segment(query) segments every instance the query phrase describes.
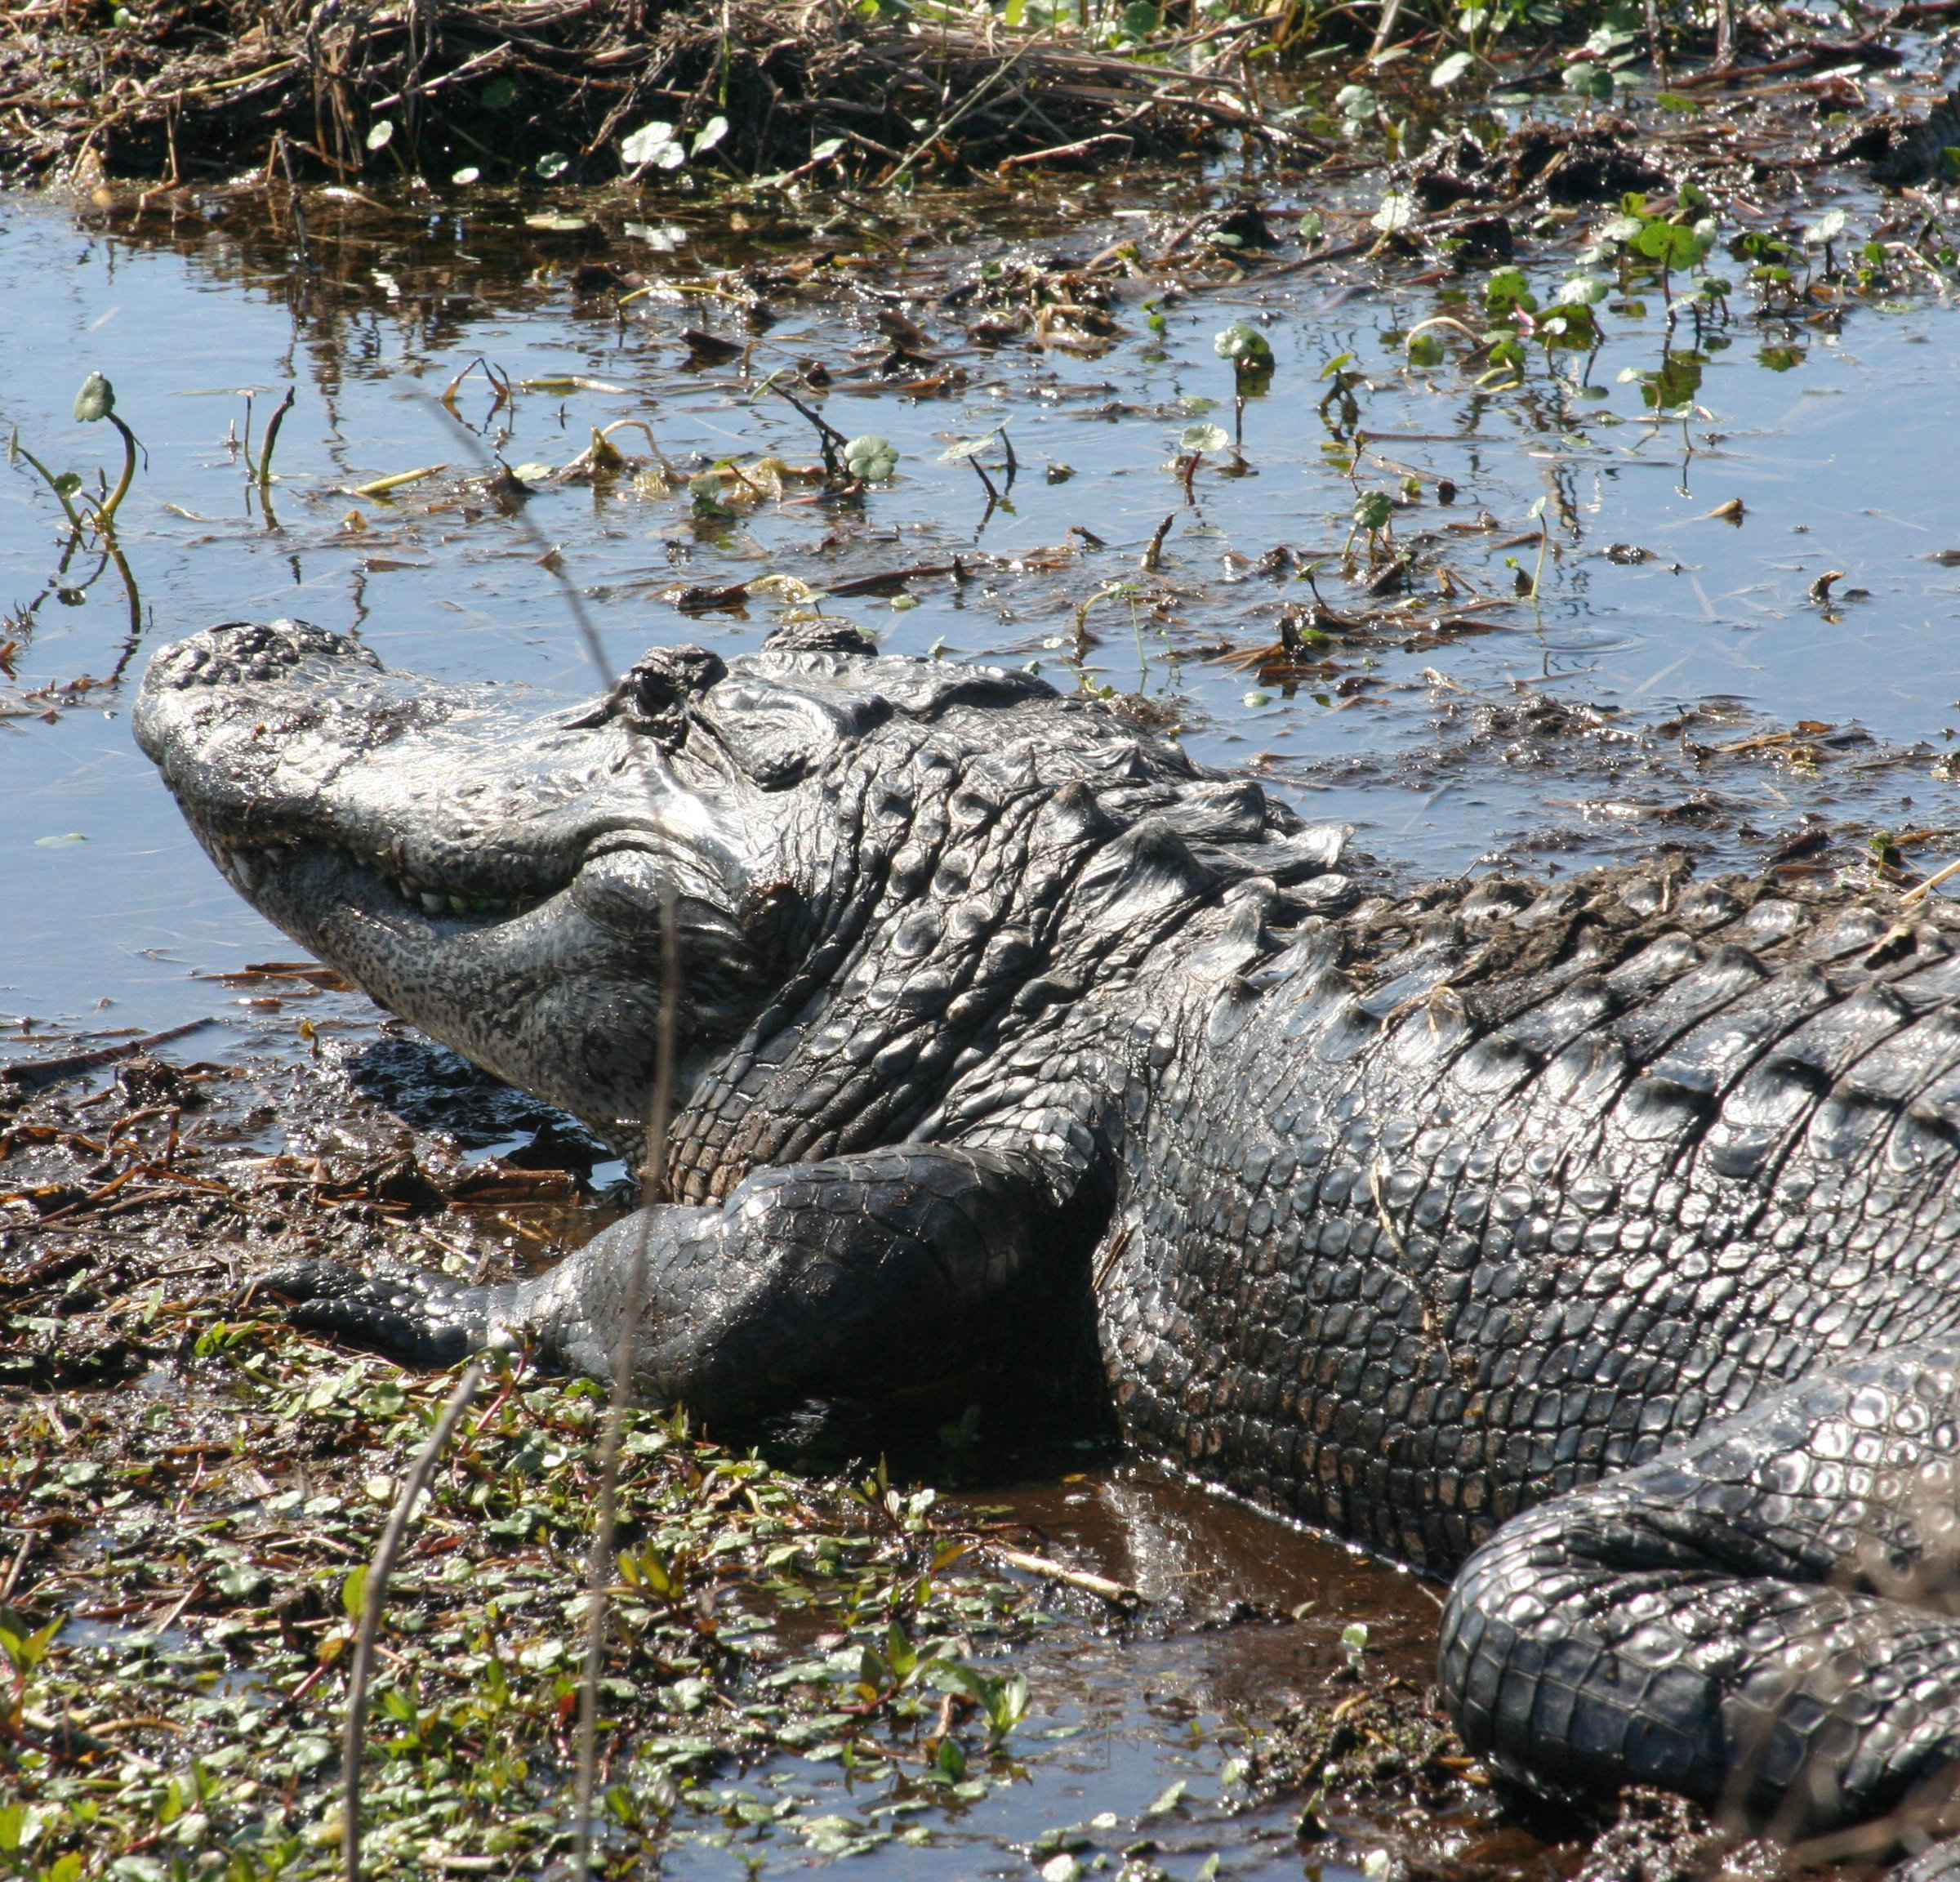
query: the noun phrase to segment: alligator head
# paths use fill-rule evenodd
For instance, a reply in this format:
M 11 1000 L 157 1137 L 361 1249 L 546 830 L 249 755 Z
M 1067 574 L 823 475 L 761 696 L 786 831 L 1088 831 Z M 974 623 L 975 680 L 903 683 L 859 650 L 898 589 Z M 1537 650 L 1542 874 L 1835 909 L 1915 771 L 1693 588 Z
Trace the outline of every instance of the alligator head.
M 1281 885 L 1326 868 L 1333 854 L 1251 782 L 1214 779 L 1116 714 L 1015 671 L 889 656 L 840 622 L 793 627 L 730 663 L 696 646 L 653 649 L 595 704 L 541 711 L 512 687 L 447 685 L 387 670 L 359 641 L 293 621 L 218 626 L 156 655 L 144 682 L 134 726 L 216 866 L 273 922 L 400 1015 L 507 1081 L 550 1099 L 626 1146 L 647 1111 L 661 1001 L 662 908 L 679 916 L 681 1095 L 739 1042 L 751 1084 L 725 1101 L 761 1116 L 757 1064 L 774 1067 L 777 1109 L 808 1115 L 808 1153 L 928 1117 L 968 1035 L 978 1039 L 1080 938 L 1136 937 L 1249 876 Z M 929 1033 L 930 1046 L 873 1055 L 864 1078 L 802 1082 L 785 1035 L 814 1028 L 834 1046 Z M 1080 961 L 1040 987 L 1049 1001 L 1096 977 Z
M 741 725 L 726 743 L 697 728 L 701 702 L 728 674 L 716 655 L 688 646 L 650 653 L 595 707 L 540 711 L 510 686 L 452 686 L 389 671 L 359 641 L 296 621 L 221 625 L 161 652 L 151 662 L 134 718 L 136 738 L 162 770 L 200 842 L 233 885 L 278 926 L 404 1018 L 508 1081 L 548 1097 L 621 1142 L 646 1112 L 659 1012 L 662 911 L 670 897 L 687 969 L 680 1045 L 684 1063 L 738 1033 L 772 983 L 770 867 L 775 823 L 757 801 L 791 780 L 798 758 L 779 704 L 766 725 Z

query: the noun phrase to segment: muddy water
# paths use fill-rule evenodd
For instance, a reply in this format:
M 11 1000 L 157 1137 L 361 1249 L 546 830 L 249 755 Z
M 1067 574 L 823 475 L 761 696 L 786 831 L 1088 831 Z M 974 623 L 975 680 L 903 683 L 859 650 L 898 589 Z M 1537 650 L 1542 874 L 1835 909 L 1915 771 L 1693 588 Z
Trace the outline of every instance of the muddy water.
M 1370 1679 L 1389 1669 L 1414 1684 L 1431 1678 L 1437 1594 L 1345 1547 L 1290 1531 L 1143 1462 L 1130 1461 L 1007 1489 L 994 1498 L 1074 1564 L 1127 1582 L 1151 1604 L 1138 1623 L 1112 1631 L 1068 1615 L 1016 1656 L 1034 1694 L 1030 1719 L 1013 1741 L 1015 1779 L 968 1809 L 920 1814 L 932 1841 L 920 1847 L 894 1836 L 861 1853 L 870 1873 L 898 1879 L 1027 1875 L 1029 1863 L 1071 1853 L 1085 1868 L 1111 1867 L 1127 1853 L 1175 1876 L 1199 1875 L 1213 1859 L 1230 1875 L 1358 1877 L 1371 1852 L 1401 1851 L 1409 1833 L 1395 1811 L 1338 1816 L 1303 1844 L 1298 1797 L 1257 1797 L 1244 1776 L 1256 1728 L 1292 1704 L 1339 1704 L 1361 1689 L 1345 1630 L 1363 1627 Z M 744 1853 L 782 1861 L 789 1853 L 755 1835 L 730 1838 L 726 1806 L 800 1799 L 808 1816 L 832 1813 L 868 1830 L 902 1831 L 911 1816 L 891 1809 L 906 1791 L 883 1782 L 850 1785 L 833 1762 L 785 1759 L 710 1785 L 667 1862 L 670 1874 L 740 1877 Z M 1426 1846 L 1480 1825 L 1477 1812 L 1424 1826 Z
M 576 698 L 648 643 L 692 638 L 728 653 L 753 647 L 791 604 L 782 596 L 684 615 L 664 595 L 788 574 L 821 589 L 919 568 L 906 593 L 825 600 L 896 649 L 1033 666 L 1056 682 L 1141 695 L 1202 760 L 1252 766 L 1308 814 L 1352 820 L 1372 851 L 1440 872 L 1505 861 L 1556 872 L 1664 840 L 1740 867 L 1813 824 L 1854 850 L 1873 831 L 1917 832 L 1927 860 L 1960 848 L 1960 809 L 1940 764 L 1960 720 L 1960 520 L 1952 504 L 1957 355 L 1946 308 L 1904 288 L 1793 322 L 1735 315 L 1701 340 L 1690 413 L 1656 422 L 1638 381 L 1673 356 L 1658 295 L 1616 296 L 1590 367 L 1534 359 L 1521 386 L 1493 390 L 1461 369 L 1406 370 L 1401 335 L 1438 310 L 1480 319 L 1455 280 L 1331 266 L 1272 279 L 1125 281 L 1106 346 L 976 345 L 964 331 L 1000 283 L 1130 242 L 1152 256 L 1226 185 L 1178 177 L 939 204 L 829 203 L 799 208 L 796 227 L 737 228 L 728 212 L 503 199 L 310 199 L 304 228 L 219 201 L 110 213 L 20 200 L 0 205 L 0 420 L 54 471 L 117 470 L 116 439 L 69 414 L 84 375 L 104 371 L 148 454 L 120 518 L 121 560 L 62 552 L 60 507 L 22 466 L 0 481 L 0 1015 L 8 1055 L 213 1017 L 200 1055 L 291 1050 L 301 1019 L 359 1050 L 377 1018 L 358 997 L 232 984 L 219 976 L 292 952 L 210 869 L 127 734 L 127 697 L 149 648 L 218 619 L 292 614 L 363 636 L 388 662 Z M 893 1876 L 1021 1873 L 1071 1825 L 1085 1863 L 1148 1840 L 1172 1874 L 1357 1871 L 1386 1826 L 1361 1822 L 1302 1846 L 1293 1805 L 1247 1806 L 1229 1778 L 1249 1719 L 1342 1690 L 1353 1624 L 1414 1684 L 1427 1678 L 1435 1597 L 1409 1579 L 1192 1490 L 1143 1465 L 1087 1454 L 994 1496 L 1063 1556 L 1139 1586 L 1153 1604 L 1132 1630 L 1066 1620 L 1022 1655 L 1036 1710 L 1018 1742 L 1026 1777 L 916 1845 L 884 1840 L 864 1861 Z M 642 419 L 671 464 L 815 457 L 810 426 L 762 381 L 810 359 L 826 365 L 828 422 L 896 446 L 898 475 L 857 506 L 790 498 L 699 515 L 685 489 L 550 483 L 603 424 Z M 1456 595 L 1336 639 L 1314 672 L 1274 682 L 1219 658 L 1272 642 L 1281 607 L 1313 598 L 1297 574 L 1255 572 L 1284 546 L 1337 614 L 1379 607 L 1339 568 L 1358 488 L 1402 490 L 1395 534 L 1449 567 Z M 800 1761 L 731 1779 L 698 1807 L 676 1873 L 738 1875 L 761 1832 L 715 1827 L 737 1796 L 823 1798 L 851 1823 L 896 1828 L 888 1802 L 830 1763 Z M 1212 337 L 1234 319 L 1260 326 L 1278 370 L 1241 410 Z M 1333 365 L 1375 443 L 1350 477 L 1323 403 Z M 569 270 L 603 261 L 650 280 L 624 308 L 569 292 Z M 296 388 L 265 492 L 248 481 L 270 409 Z M 1194 423 L 1235 435 L 1183 484 L 1172 464 Z M 924 328 L 919 361 L 882 372 L 894 311 Z M 1004 426 L 1015 448 L 982 453 L 995 490 L 948 451 Z M 537 488 L 504 509 L 482 487 L 498 457 Z M 441 470 L 380 498 L 349 493 L 374 479 L 431 465 Z M 1534 270 L 1556 286 L 1586 217 Z M 812 288 L 790 277 L 817 249 L 844 256 Z M 480 370 L 439 395 L 479 356 L 515 390 L 496 402 Z M 704 361 L 690 328 L 736 349 Z M 1880 212 L 1850 196 L 1855 236 Z M 1140 564 L 1167 516 L 1159 566 Z

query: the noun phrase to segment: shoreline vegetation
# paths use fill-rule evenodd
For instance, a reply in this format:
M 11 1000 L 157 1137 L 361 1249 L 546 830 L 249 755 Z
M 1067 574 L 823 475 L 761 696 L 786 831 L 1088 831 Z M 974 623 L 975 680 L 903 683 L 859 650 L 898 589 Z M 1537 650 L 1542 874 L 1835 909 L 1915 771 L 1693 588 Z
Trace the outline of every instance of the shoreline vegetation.
M 1489 91 L 1602 106 L 1635 86 L 1676 101 L 1793 93 L 1904 63 L 1901 35 L 1960 21 L 1960 0 L 1922 0 L 1883 9 L 1850 0 L 1833 26 L 1816 12 L 1724 0 L 1622 0 L 1561 8 L 1537 0 L 1352 0 L 1203 4 L 1201 0 L 1008 0 L 1002 9 L 911 0 L 702 0 L 665 7 L 655 0 L 47 0 L 8 10 L 0 29 L 0 181 L 82 185 L 119 176 L 172 186 L 257 176 L 274 182 L 661 185 L 697 193 L 737 184 L 957 182 L 1036 165 L 1084 167 L 1218 152 L 1232 140 L 1295 165 L 1341 159 L 1352 144 L 1348 96 L 1358 87 L 1379 102 L 1390 153 L 1450 108 Z

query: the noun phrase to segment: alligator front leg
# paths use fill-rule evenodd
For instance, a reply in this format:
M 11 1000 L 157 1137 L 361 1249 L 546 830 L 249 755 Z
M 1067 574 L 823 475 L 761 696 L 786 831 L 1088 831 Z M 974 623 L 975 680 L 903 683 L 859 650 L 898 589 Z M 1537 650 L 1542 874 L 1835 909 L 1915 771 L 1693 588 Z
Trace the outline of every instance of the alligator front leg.
M 1960 1342 L 1946 1340 L 1816 1374 L 1641 1466 L 1549 1503 L 1506 1524 L 1461 1570 L 1444 1618 L 1440 1679 L 1444 1698 L 1469 1746 L 1519 1775 L 1559 1788 L 1648 1782 L 1674 1789 L 1784 1838 L 1804 1836 L 1905 1807 L 1904 1823 L 1960 1791 L 1960 1620 L 1953 1617 L 1960 1551 Z
M 310 1264 L 269 1275 L 264 1285 L 295 1300 L 294 1322 L 376 1348 L 412 1363 L 445 1363 L 484 1347 L 527 1348 L 547 1363 L 609 1379 L 635 1296 L 640 1306 L 634 1344 L 636 1389 L 710 1416 L 771 1412 L 817 1393 L 862 1397 L 926 1379 L 971 1345 L 977 1321 L 1023 1283 L 1069 1278 L 1030 1273 L 1037 1250 L 1048 1266 L 1067 1268 L 1072 1258 L 1062 1202 L 1045 1167 L 1035 1157 L 936 1145 L 911 1145 L 753 1173 L 719 1208 L 661 1206 L 623 1220 L 536 1281 L 473 1289 L 430 1274 L 363 1276 L 330 1264 Z

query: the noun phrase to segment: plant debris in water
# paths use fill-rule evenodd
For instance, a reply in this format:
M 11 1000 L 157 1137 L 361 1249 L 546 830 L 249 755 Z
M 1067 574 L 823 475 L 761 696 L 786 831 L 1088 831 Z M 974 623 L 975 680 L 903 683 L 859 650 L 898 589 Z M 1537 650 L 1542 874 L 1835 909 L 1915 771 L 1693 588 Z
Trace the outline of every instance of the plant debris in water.
M 450 1383 L 325 1348 L 252 1308 L 234 1274 L 295 1244 L 476 1269 L 509 1259 L 508 1218 L 487 1213 L 483 1193 L 426 1227 L 445 1199 L 440 1145 L 373 1167 L 370 1144 L 312 1157 L 239 1155 L 239 1075 L 135 1059 L 93 1099 L 19 1096 L 1 1108 L 0 1287 L 8 1313 L 0 1359 L 11 1381 L 0 1507 L 10 1546 L 0 1630 L 13 1678 L 0 1704 L 0 1755 L 15 1800 L 0 1808 L 0 1849 L 38 1876 L 310 1874 L 337 1864 L 339 1727 L 349 1648 L 381 1526 Z M 876 1471 L 855 1480 L 792 1475 L 691 1432 L 684 1415 L 633 1414 L 626 1428 L 610 1645 L 600 1690 L 604 1849 L 609 1862 L 636 1855 L 684 1808 L 694 1836 L 724 1840 L 750 1826 L 704 1783 L 779 1752 L 839 1764 L 889 1797 L 863 1819 L 774 1806 L 764 1822 L 826 1854 L 929 1832 L 914 1813 L 973 1803 L 1004 1781 L 1028 1694 L 997 1649 L 1040 1624 L 1053 1584 L 989 1567 L 1002 1533 Z M 386 1594 L 363 1810 L 371 1870 L 523 1866 L 564 1842 L 602 1389 L 505 1369 L 489 1380 L 442 1463 Z
M 91 1092 L 51 1059 L 17 1059 L 0 1087 L 0 1364 L 9 1379 L 0 1480 L 1 1857 L 33 1882 L 158 1882 L 338 1874 L 341 1862 L 341 1737 L 350 1661 L 378 1535 L 452 1382 L 322 1346 L 252 1305 L 250 1276 L 300 1249 L 495 1275 L 512 1271 L 577 1184 L 565 1171 L 461 1157 L 351 1086 L 342 1063 L 177 1066 L 138 1052 Z M 946 1501 L 876 1467 L 815 1475 L 714 1442 L 679 1415 L 636 1412 L 626 1426 L 600 1716 L 599 1859 L 621 1875 L 679 1842 L 831 1858 L 897 1843 L 972 1844 L 965 1820 L 1085 1727 L 1024 1670 L 1045 1639 L 1051 1670 L 1093 1643 L 1114 1655 L 1174 1652 L 1179 1638 L 1290 1635 L 1325 1699 L 1277 1718 L 1223 1722 L 1205 1794 L 1182 1778 L 1150 1802 L 1018 1831 L 1036 1863 L 1117 1862 L 1138 1882 L 1193 1849 L 1214 1855 L 1242 1832 L 1339 1838 L 1361 1852 L 1413 1810 L 1398 1848 L 1445 1849 L 1492 1813 L 1489 1782 L 1433 1714 L 1405 1654 L 1384 1659 L 1361 1623 L 1209 1596 L 1177 1576 L 1153 1597 L 1055 1555 L 1041 1528 L 1003 1506 Z M 571 1848 L 576 1724 L 603 1389 L 506 1368 L 491 1376 L 443 1455 L 384 1594 L 360 1803 L 367 1873 L 536 1873 Z M 1168 1739 L 1202 1750 L 1203 1735 L 1160 1657 L 1150 1708 Z M 1399 1791 L 1381 1757 L 1356 1754 L 1388 1742 L 1405 1750 Z M 409 1096 L 397 1055 L 383 1050 L 379 1084 Z M 974 1441 L 965 1425 L 940 1435 L 955 1458 Z

